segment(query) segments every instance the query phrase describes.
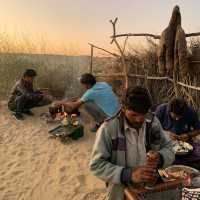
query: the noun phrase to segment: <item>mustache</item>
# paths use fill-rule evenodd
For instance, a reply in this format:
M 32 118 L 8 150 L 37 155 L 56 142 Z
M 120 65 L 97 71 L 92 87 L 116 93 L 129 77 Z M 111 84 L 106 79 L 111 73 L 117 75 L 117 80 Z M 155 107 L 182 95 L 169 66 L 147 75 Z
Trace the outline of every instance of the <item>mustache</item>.
M 142 123 L 132 123 L 132 127 L 135 128 L 139 128 L 144 124 Z
M 128 124 L 133 128 L 141 128 L 143 124 L 143 122 L 140 123 L 136 122 L 129 122 Z
M 126 120 L 130 127 L 131 126 L 133 128 L 140 128 L 143 124 L 145 122 L 136 122 L 132 121 L 131 123 L 131 121 L 127 119 L 127 118 L 126 116 Z

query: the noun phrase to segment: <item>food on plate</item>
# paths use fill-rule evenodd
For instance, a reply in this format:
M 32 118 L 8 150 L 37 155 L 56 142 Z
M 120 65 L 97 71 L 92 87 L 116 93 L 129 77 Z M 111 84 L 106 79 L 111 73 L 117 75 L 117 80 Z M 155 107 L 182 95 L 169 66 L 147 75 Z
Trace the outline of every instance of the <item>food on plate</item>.
M 186 177 L 191 176 L 199 172 L 195 169 L 187 166 L 181 165 L 174 165 L 169 167 L 168 168 L 159 170 L 159 173 L 162 178 L 166 180 L 170 180 L 181 179 L 188 178 Z
M 176 142 L 173 147 L 173 148 L 176 154 L 177 153 L 187 153 L 193 150 L 193 146 L 190 144 L 186 142 L 180 141 L 176 141 Z

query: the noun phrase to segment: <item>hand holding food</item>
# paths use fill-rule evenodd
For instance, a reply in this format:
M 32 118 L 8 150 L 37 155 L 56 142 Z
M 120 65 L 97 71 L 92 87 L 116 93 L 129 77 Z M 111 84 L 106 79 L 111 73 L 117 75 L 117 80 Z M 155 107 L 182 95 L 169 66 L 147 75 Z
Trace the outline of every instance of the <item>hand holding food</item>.
M 134 183 L 149 183 L 154 182 L 157 176 L 156 171 L 155 169 L 150 166 L 141 166 L 137 167 L 133 170 L 132 175 L 132 179 Z
M 150 166 L 154 167 L 156 170 L 160 161 L 160 154 L 158 152 L 154 151 L 151 150 L 151 152 L 150 150 L 147 154 L 147 165 Z

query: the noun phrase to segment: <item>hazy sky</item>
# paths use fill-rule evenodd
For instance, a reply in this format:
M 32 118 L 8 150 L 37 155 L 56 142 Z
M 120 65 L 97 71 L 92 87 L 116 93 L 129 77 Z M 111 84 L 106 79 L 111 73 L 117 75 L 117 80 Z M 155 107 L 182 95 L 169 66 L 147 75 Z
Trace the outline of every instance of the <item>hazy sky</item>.
M 87 43 L 91 42 L 105 48 L 112 50 L 113 46 L 110 45 L 110 39 L 109 37 L 112 33 L 112 28 L 109 20 L 118 17 L 119 21 L 117 27 L 117 32 L 132 32 L 136 33 L 141 32 L 147 32 L 159 34 L 168 24 L 172 9 L 177 3 L 180 7 L 182 15 L 182 25 L 186 32 L 193 32 L 200 31 L 200 0 L 0 0 L 1 5 L 0 18 L 0 32 L 6 32 L 17 37 L 20 35 L 25 35 L 35 43 L 40 43 L 44 42 L 48 48 L 52 48 L 52 52 L 59 53 L 82 54 L 88 54 L 90 51 L 89 47 Z

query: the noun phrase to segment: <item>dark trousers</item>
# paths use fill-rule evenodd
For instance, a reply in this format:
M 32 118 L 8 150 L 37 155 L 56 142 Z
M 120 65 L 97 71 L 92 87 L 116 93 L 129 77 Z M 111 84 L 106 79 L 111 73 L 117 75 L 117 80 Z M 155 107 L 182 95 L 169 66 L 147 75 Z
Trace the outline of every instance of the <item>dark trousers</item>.
M 107 117 L 108 119 L 108 115 L 106 115 L 104 111 L 98 106 L 93 102 L 87 102 L 83 104 L 83 107 L 87 112 L 91 117 L 92 115 L 92 117 L 96 123 L 100 123 L 101 124 Z
M 22 96 L 18 96 L 12 104 L 8 104 L 8 108 L 12 111 L 21 113 L 25 110 L 29 110 L 30 109 L 38 106 L 42 106 L 41 101 L 42 103 L 42 98 L 44 98 L 40 95 L 36 95 L 32 98 L 31 99 L 25 96 L 26 95 L 20 95 Z

